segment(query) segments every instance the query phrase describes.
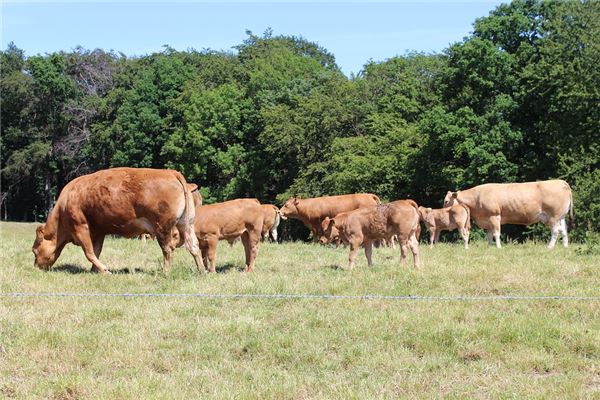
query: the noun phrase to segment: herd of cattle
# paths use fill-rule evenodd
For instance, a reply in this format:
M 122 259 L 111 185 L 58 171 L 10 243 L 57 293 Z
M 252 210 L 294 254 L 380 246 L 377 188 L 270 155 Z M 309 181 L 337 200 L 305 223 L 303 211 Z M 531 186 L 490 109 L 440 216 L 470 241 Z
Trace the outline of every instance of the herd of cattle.
M 572 193 L 568 183 L 562 180 L 501 184 L 484 184 L 464 191 L 448 192 L 444 200 L 444 209 L 420 208 L 414 200 L 398 200 L 383 205 L 375 194 L 353 194 L 304 199 L 292 197 L 279 209 L 273 205 L 261 205 L 257 199 L 238 199 L 204 206 L 196 184 L 188 183 L 178 171 L 138 168 L 113 168 L 76 178 L 64 187 L 45 224 L 37 227 L 33 251 L 37 268 L 50 269 L 67 243 L 74 243 L 82 248 L 94 271 L 111 273 L 99 259 L 106 234 L 133 237 L 147 234 L 156 238 L 163 252 L 165 270 L 169 270 L 174 249 L 183 246 L 192 254 L 199 272 L 214 271 L 217 244 L 219 240 L 234 241 L 241 238 L 246 256 L 246 271 L 253 271 L 261 239 L 270 235 L 277 241 L 277 229 L 280 219 L 299 219 L 310 229 L 314 239 L 322 243 L 342 243 L 350 245 L 349 268 L 353 267 L 359 248 L 364 247 L 369 267 L 374 243 L 399 241 L 402 261 L 411 249 L 415 267 L 420 266 L 419 247 L 420 221 L 424 222 L 430 234 L 430 245 L 437 241 L 441 231 L 458 229 L 467 249 L 471 219 L 487 232 L 488 241 L 500 248 L 500 229 L 503 224 L 532 224 L 541 221 L 551 229 L 551 239 L 547 247 L 553 248 L 560 233 L 564 247 L 568 246 L 566 215 L 573 217 Z

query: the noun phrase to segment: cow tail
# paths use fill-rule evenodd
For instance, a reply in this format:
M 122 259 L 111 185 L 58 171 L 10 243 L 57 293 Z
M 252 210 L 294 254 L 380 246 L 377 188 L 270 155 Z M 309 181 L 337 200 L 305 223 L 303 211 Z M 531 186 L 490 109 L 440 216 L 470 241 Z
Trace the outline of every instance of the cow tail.
M 471 220 L 470 211 L 469 207 L 464 204 L 461 204 L 465 209 L 467 213 L 467 220 L 466 225 L 465 227 L 470 230 L 471 228 Z
M 411 199 L 407 199 L 408 203 L 415 209 L 417 216 L 417 224 L 415 232 L 415 235 L 418 242 L 420 240 L 421 228 L 421 215 L 419 211 L 418 205 L 415 201 Z
M 193 224 L 195 217 L 195 208 L 192 196 L 187 187 L 187 184 L 182 174 L 175 170 L 175 175 L 179 182 L 182 186 L 184 193 L 184 200 L 185 204 L 184 211 L 179 220 L 179 224 Z
M 569 216 L 570 216 L 569 229 L 571 230 L 573 229 L 575 225 L 574 212 L 574 207 L 572 191 L 568 185 L 567 183 L 567 185 L 569 188 L 570 199 Z

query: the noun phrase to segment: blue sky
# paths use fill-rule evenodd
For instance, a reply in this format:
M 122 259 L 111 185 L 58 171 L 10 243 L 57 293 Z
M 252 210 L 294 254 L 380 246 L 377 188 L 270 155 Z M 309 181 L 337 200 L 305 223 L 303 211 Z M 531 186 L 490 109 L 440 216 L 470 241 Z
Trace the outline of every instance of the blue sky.
M 166 43 L 178 50 L 211 48 L 217 50 L 229 50 L 246 38 L 245 29 L 260 35 L 270 26 L 276 34 L 300 35 L 323 46 L 335 55 L 337 62 L 345 73 L 358 72 L 369 59 L 380 61 L 413 50 L 425 52 L 440 52 L 450 44 L 468 35 L 476 18 L 486 15 L 502 1 L 370 2 L 267 2 L 182 2 L 136 1 L 127 3 L 111 1 L 96 2 L 8 1 L 2 0 L 2 50 L 11 40 L 28 55 L 64 50 L 68 51 L 79 45 L 89 49 L 98 48 L 119 51 L 129 55 L 141 55 L 161 50 Z

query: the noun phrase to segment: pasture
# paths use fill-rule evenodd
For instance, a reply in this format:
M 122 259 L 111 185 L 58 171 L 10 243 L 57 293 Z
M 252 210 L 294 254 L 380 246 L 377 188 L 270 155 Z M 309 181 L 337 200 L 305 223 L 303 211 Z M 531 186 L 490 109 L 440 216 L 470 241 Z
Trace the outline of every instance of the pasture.
M 0 398 L 88 399 L 219 398 L 333 399 L 342 398 L 600 398 L 600 301 L 559 300 L 417 301 L 412 300 L 296 299 L 108 298 L 28 298 L 0 297 Z M 414 270 L 410 263 L 399 266 L 400 249 L 374 249 L 374 268 L 368 268 L 362 250 L 353 271 L 339 269 L 347 264 L 348 249 L 300 243 L 261 244 L 255 273 L 243 273 L 244 258 L 241 244 L 219 243 L 216 274 L 197 275 L 191 256 L 182 248 L 176 251 L 172 270 L 166 275 L 161 269 L 162 253 L 153 240 L 144 245 L 139 240 L 107 239 L 101 258 L 115 274 L 108 276 L 88 273 L 90 267 L 80 248 L 69 244 L 50 273 L 33 267 L 34 224 L 0 223 L 0 292 L 197 293 L 282 293 L 456 296 L 536 295 L 600 296 L 600 258 L 575 252 L 577 246 L 547 250 L 544 243 L 507 244 L 501 249 L 490 248 L 482 241 L 474 241 L 467 252 L 460 242 L 440 245 L 431 250 L 422 244 L 423 270 Z

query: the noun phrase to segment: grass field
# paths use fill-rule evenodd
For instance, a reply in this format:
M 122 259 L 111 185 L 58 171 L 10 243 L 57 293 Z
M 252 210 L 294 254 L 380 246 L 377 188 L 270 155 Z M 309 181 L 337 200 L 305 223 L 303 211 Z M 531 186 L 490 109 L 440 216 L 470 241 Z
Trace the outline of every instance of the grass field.
M 600 301 L 545 300 L 527 301 L 404 301 L 382 300 L 135 298 L 26 298 L 0 297 L 0 398 L 100 399 L 229 398 L 251 399 L 430 398 L 600 398 Z M 90 267 L 80 248 L 68 245 L 51 273 L 33 268 L 34 224 L 0 223 L 0 292 L 312 293 L 452 296 L 539 295 L 600 296 L 600 258 L 575 253 L 574 248 L 549 250 L 541 243 L 507 245 L 500 251 L 476 241 L 467 252 L 458 244 L 442 244 L 432 250 L 422 245 L 423 270 L 399 264 L 399 250 L 375 249 L 373 268 L 368 268 L 362 252 L 353 272 L 337 268 L 346 265 L 348 250 L 300 243 L 262 244 L 255 273 L 240 272 L 244 262 L 242 244 L 218 246 L 217 274 L 198 276 L 189 253 L 178 249 L 172 271 L 165 276 L 160 267 L 162 256 L 157 243 L 120 239 L 107 240 L 101 259 L 116 273 L 109 276 L 88 273 Z

